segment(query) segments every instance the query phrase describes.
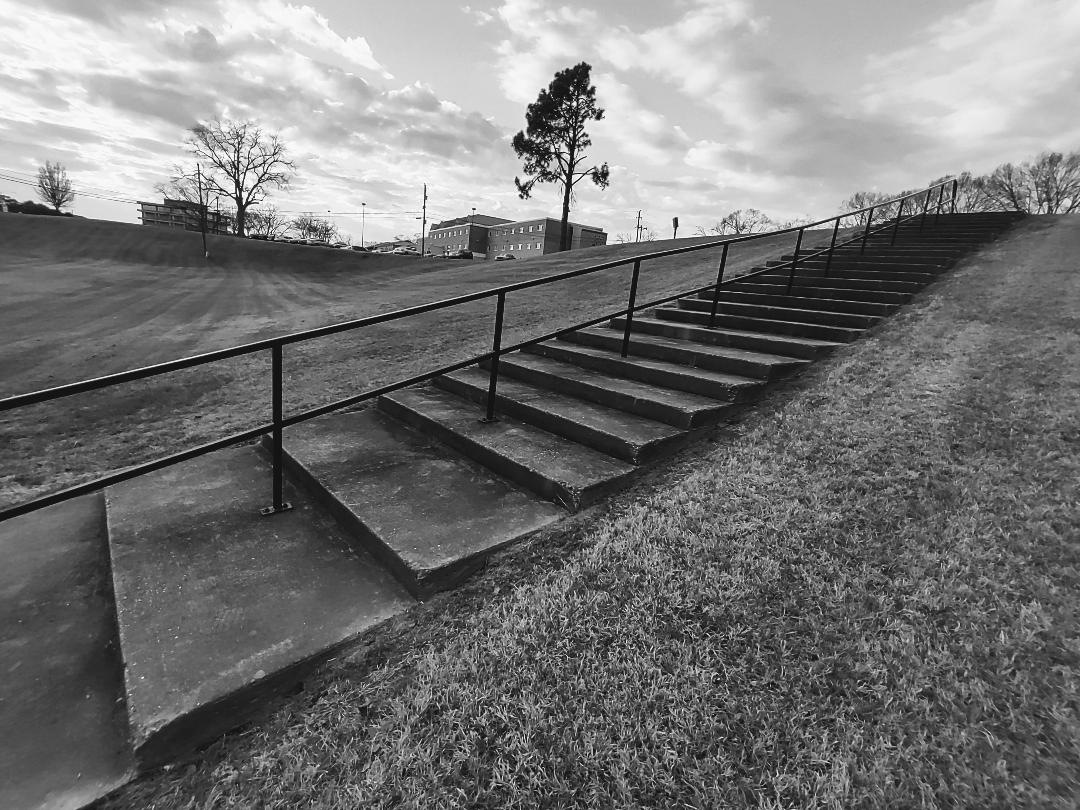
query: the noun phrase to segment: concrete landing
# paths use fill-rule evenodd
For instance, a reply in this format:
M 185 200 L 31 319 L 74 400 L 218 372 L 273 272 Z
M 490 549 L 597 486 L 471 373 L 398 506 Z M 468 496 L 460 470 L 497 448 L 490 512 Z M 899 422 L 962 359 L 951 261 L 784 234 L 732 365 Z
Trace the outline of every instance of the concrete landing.
M 361 412 L 337 414 L 292 427 L 285 433 L 285 450 L 312 489 L 322 497 L 335 514 L 414 594 L 424 595 L 438 589 L 450 587 L 476 569 L 487 555 L 548 525 L 566 515 L 562 509 L 514 487 L 449 450 L 445 446 L 377 410 L 369 409 Z
M 162 762 L 243 722 L 272 694 L 299 681 L 305 672 L 368 629 L 412 604 L 412 599 L 384 568 L 367 556 L 353 550 L 339 525 L 301 493 L 287 486 L 286 494 L 296 509 L 265 518 L 258 513 L 271 497 L 270 467 L 254 447 L 229 449 L 137 478 L 107 491 L 108 524 L 130 720 L 138 757 L 143 764 Z
M 125 782 L 135 767 L 129 751 L 123 696 L 123 679 L 110 594 L 103 500 L 99 493 L 82 497 L 0 524 L 0 707 L 0 807 L 21 810 L 25 808 L 79 808 Z

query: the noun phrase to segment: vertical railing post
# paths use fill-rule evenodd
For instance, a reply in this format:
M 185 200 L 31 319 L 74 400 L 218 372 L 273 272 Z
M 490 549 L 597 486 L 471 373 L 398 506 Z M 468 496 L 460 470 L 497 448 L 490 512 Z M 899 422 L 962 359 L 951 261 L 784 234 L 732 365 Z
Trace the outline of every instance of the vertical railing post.
M 800 228 L 798 234 L 794 255 L 791 264 L 791 270 L 789 276 L 789 281 L 786 294 L 790 295 L 792 289 L 802 243 L 804 235 L 804 228 Z
M 708 324 L 708 328 L 714 328 L 716 315 L 717 315 L 720 292 L 720 287 L 723 281 L 729 247 L 729 243 L 725 242 L 723 245 L 721 258 L 718 269 L 716 283 Z
M 939 188 L 939 196 L 936 208 L 934 223 L 934 227 L 936 228 L 938 223 L 938 219 L 940 215 L 941 209 L 943 205 L 943 195 L 945 186 L 943 183 Z
M 860 253 L 864 253 L 867 241 L 870 232 L 874 209 L 873 205 L 868 212 L 868 216 L 860 249 Z
M 958 189 L 958 182 L 955 178 L 952 183 L 952 189 L 951 214 L 956 214 L 956 204 Z
M 832 237 L 824 271 L 824 277 L 828 278 L 840 224 L 841 217 L 837 216 L 834 226 Z
M 271 346 L 272 372 L 272 447 L 271 451 L 272 459 L 273 493 L 272 505 L 259 510 L 262 515 L 267 516 L 290 510 L 293 505 L 284 501 L 283 490 L 283 452 L 282 359 L 282 344 L 276 343 Z
M 480 422 L 489 423 L 497 421 L 495 414 L 495 405 L 498 377 L 506 293 L 504 291 L 498 293 L 493 335 L 489 382 L 486 407 L 486 415 Z
M 929 201 L 932 194 L 932 189 L 928 189 L 926 195 L 923 206 L 922 215 L 920 220 L 919 231 L 922 232 L 924 228 L 929 206 Z
M 903 216 L 904 205 L 906 201 L 906 198 L 901 198 L 898 210 L 890 242 L 890 246 L 894 246 L 898 232 L 899 227 Z
M 641 262 L 639 258 L 634 263 L 633 273 L 631 283 L 628 306 L 625 318 L 624 332 L 621 353 L 622 358 L 626 358 L 629 352 L 630 334 L 632 326 L 634 308 L 636 303 L 636 296 Z

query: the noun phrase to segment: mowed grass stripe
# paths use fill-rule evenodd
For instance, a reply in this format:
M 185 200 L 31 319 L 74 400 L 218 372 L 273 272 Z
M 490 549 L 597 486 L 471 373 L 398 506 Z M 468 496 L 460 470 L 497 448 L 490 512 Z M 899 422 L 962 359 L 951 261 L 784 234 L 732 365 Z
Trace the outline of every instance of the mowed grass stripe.
M 867 339 L 845 347 L 761 407 L 732 440 L 651 479 L 571 534 L 515 550 L 497 568 L 456 594 L 421 606 L 369 649 L 286 703 L 267 722 L 213 746 L 202 760 L 132 785 L 105 805 L 110 808 L 285 807 L 1075 807 L 1080 796 L 1080 636 L 1076 624 L 1079 581 L 1080 337 L 1074 327 L 1080 284 L 1065 259 L 1080 247 L 1080 228 L 1063 220 L 1030 222 L 974 266 L 961 269 Z

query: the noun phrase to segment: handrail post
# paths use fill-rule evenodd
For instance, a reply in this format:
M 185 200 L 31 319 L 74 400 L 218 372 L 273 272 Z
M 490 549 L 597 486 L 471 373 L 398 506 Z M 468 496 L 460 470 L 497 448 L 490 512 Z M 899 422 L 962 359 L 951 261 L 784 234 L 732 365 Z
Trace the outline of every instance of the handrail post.
M 271 346 L 272 370 L 272 451 L 273 501 L 271 506 L 261 509 L 260 514 L 268 516 L 293 509 L 292 504 L 283 500 L 283 423 L 282 390 L 282 344 L 276 343 Z
M 906 198 L 902 198 L 900 202 L 890 242 L 890 246 L 894 246 L 898 232 L 899 227 L 903 216 L 904 204 L 906 202 Z
M 839 215 L 836 219 L 832 235 L 832 237 L 824 271 L 824 277 L 828 278 L 838 233 L 841 218 Z
M 622 358 L 626 358 L 629 352 L 630 334 L 632 326 L 634 306 L 635 307 L 641 260 L 639 259 L 634 262 L 634 266 L 630 289 L 628 307 L 625 319 L 624 332 L 621 353 Z
M 926 195 L 924 202 L 922 214 L 920 221 L 919 229 L 920 233 L 923 231 L 928 211 L 930 197 L 932 193 L 932 189 L 928 189 Z
M 718 268 L 716 284 L 714 290 L 714 295 L 708 323 L 708 328 L 714 328 L 716 315 L 717 315 L 720 291 L 720 287 L 722 283 L 728 254 L 729 243 L 725 242 L 723 245 L 720 263 Z
M 864 253 L 865 251 L 867 240 L 870 232 L 872 220 L 875 208 L 873 205 L 868 212 L 868 216 L 860 249 L 860 253 Z
M 506 293 L 503 291 L 498 294 L 494 328 L 493 333 L 492 352 L 486 408 L 486 416 L 479 421 L 485 423 L 490 423 L 498 421 L 495 415 L 495 405 L 498 377 Z
M 956 214 L 956 202 L 958 190 L 958 182 L 955 178 L 952 183 L 952 191 L 951 214 Z
M 786 294 L 790 295 L 792 289 L 801 247 L 804 235 L 804 228 L 800 228 L 798 234 L 794 255 L 791 264 L 791 270 L 789 276 L 789 281 Z
M 937 228 L 938 221 L 943 203 L 943 196 L 945 185 L 943 184 L 939 186 L 939 196 L 936 208 L 935 214 L 934 227 Z

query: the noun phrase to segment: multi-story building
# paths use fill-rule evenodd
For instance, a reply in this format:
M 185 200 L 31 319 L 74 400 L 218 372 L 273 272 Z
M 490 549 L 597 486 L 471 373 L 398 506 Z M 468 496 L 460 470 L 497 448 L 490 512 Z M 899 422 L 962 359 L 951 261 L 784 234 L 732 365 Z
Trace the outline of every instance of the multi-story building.
M 139 201 L 141 224 L 162 227 L 176 227 L 199 232 L 202 228 L 201 213 L 206 207 L 194 202 L 166 198 L 162 204 Z M 206 209 L 206 233 L 221 234 L 230 234 L 231 220 L 229 216 L 220 212 Z
M 502 253 L 511 253 L 520 257 L 542 255 L 559 251 L 562 233 L 560 220 L 548 218 L 514 221 L 483 215 L 473 215 L 433 224 L 428 235 L 429 249 L 437 256 L 454 250 L 467 249 L 490 258 Z M 608 235 L 600 228 L 569 222 L 570 250 L 606 244 Z

